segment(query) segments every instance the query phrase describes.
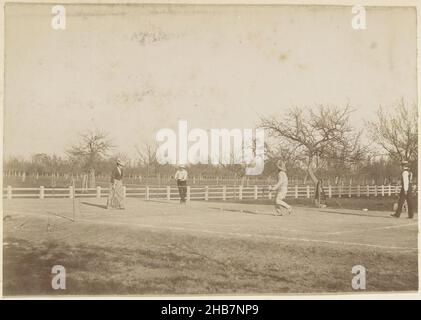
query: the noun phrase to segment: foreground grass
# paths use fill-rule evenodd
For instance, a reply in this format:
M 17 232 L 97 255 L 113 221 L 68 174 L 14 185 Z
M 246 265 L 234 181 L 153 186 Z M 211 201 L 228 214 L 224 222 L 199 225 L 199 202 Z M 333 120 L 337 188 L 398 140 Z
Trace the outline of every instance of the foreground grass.
M 141 230 L 132 228 L 78 223 L 58 222 L 53 231 L 47 232 L 41 217 L 26 219 L 24 228 L 20 228 L 23 222 L 18 219 L 5 222 L 4 271 L 4 295 L 79 294 L 112 295 L 213 294 L 274 294 L 297 293 L 351 292 L 352 266 L 360 264 L 367 268 L 367 291 L 413 291 L 418 289 L 417 252 L 403 252 L 356 247 L 348 247 L 300 242 L 279 242 L 255 238 L 242 239 L 223 237 L 197 236 L 178 233 Z M 64 265 L 67 275 L 66 290 L 56 291 L 51 289 L 52 265 Z

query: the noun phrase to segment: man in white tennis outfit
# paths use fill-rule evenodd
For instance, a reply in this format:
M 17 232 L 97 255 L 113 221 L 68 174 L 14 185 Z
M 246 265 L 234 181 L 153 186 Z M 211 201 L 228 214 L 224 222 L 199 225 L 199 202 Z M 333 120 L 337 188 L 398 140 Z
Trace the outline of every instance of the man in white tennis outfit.
M 277 167 L 279 170 L 278 176 L 278 180 L 277 184 L 272 187 L 270 187 L 269 192 L 276 191 L 275 204 L 275 208 L 278 215 L 283 215 L 283 208 L 287 209 L 289 215 L 292 211 L 292 207 L 285 202 L 284 200 L 286 197 L 288 189 L 288 178 L 286 174 L 286 168 L 285 163 L 280 160 L 279 159 L 277 163 Z

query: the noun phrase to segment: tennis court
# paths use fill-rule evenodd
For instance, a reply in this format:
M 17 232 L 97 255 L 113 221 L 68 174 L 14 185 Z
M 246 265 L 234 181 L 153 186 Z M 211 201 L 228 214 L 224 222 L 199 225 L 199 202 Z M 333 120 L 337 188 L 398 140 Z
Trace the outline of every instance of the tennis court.
M 176 294 L 268 294 L 334 292 L 354 292 L 351 286 L 353 265 L 363 265 L 367 270 L 367 291 L 413 291 L 418 289 L 417 249 L 418 219 L 394 219 L 386 212 L 295 207 L 292 215 L 275 216 L 271 205 L 194 201 L 182 206 L 174 201 L 149 201 L 133 198 L 126 198 L 126 210 L 105 210 L 105 199 L 13 199 L 4 201 L 4 294 L 33 294 L 133 294 L 137 295 Z M 67 281 L 66 290 L 58 291 L 51 289 L 51 267 L 58 264 L 66 267 Z

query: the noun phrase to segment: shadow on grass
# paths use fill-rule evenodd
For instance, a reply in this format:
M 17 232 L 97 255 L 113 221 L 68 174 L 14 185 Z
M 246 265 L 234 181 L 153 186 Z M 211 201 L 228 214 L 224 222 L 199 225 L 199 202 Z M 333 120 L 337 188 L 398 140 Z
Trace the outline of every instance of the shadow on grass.
M 359 213 L 343 212 L 328 210 L 319 210 L 319 212 L 326 213 L 337 214 L 342 215 L 359 216 L 373 218 L 392 219 L 396 219 L 389 215 L 385 216 L 374 215 Z
M 394 212 L 393 208 L 394 204 L 398 202 L 398 197 L 392 196 L 365 197 L 361 196 L 361 197 L 346 198 L 344 197 L 340 198 L 336 197 L 327 199 L 327 209 L 346 209 L 357 210 L 368 209 L 368 211 L 381 211 L 393 213 Z M 215 200 L 214 202 L 236 203 L 247 204 L 272 205 L 274 204 L 274 199 L 261 199 L 257 200 L 251 199 L 244 199 L 240 200 L 236 199 L 227 199 L 226 201 L 222 201 Z M 295 199 L 287 196 L 286 202 L 294 207 L 295 206 L 300 206 L 312 208 L 315 208 L 314 202 L 312 198 L 301 198 Z M 417 212 L 418 206 L 416 196 L 413 200 L 414 211 Z
M 208 208 L 221 211 L 234 212 L 238 212 L 246 214 L 261 215 L 267 215 L 272 216 L 276 215 L 275 212 L 271 213 L 263 212 L 258 210 L 254 211 L 246 209 L 236 209 L 228 208 L 214 207 L 210 207 Z
M 88 206 L 90 206 L 97 207 L 103 209 L 107 209 L 107 206 L 105 205 L 98 204 L 86 202 L 82 202 L 80 203 Z

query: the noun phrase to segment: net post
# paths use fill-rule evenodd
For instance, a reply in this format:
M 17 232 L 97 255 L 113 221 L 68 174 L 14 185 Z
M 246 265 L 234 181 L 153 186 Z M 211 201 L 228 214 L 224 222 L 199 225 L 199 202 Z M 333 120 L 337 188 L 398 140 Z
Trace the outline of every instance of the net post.
M 170 186 L 166 186 L 166 198 L 169 202 L 171 199 L 171 190 Z
M 70 186 L 72 202 L 73 214 L 73 221 L 75 221 L 75 196 L 76 198 L 75 189 L 75 181 L 73 177 L 72 178 L 72 186 Z M 79 208 L 80 210 L 80 207 Z
M 7 199 L 12 199 L 12 188 L 9 184 L 7 187 Z
M 145 189 L 145 196 L 146 200 L 150 200 L 150 190 L 149 186 L 146 186 Z

